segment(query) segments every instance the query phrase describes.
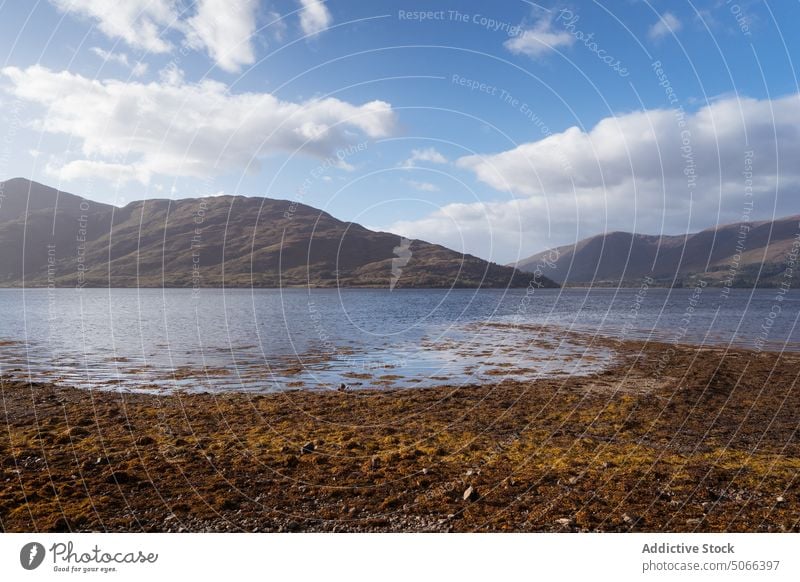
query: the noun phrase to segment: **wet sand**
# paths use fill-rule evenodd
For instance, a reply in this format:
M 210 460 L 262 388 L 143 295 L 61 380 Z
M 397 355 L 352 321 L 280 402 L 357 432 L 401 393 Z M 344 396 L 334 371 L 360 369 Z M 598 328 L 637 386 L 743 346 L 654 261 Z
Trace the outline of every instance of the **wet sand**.
M 586 338 L 598 348 L 614 349 L 617 361 L 604 371 L 586 376 L 518 382 L 497 378 L 497 383 L 474 386 L 317 392 L 297 390 L 274 394 L 137 394 L 82 390 L 2 377 L 1 388 L 3 430 L 0 434 L 0 528 L 9 531 L 800 531 L 800 355 Z

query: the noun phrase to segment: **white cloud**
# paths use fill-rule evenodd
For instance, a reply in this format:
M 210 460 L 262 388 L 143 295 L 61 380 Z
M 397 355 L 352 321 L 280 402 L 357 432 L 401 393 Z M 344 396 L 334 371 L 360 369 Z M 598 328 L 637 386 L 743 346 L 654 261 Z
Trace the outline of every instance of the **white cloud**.
M 658 40 L 668 35 L 677 33 L 682 28 L 682 24 L 678 18 L 669 12 L 665 12 L 661 17 L 659 21 L 654 24 L 649 28 L 648 35 L 653 40 Z
M 434 148 L 419 149 L 413 149 L 410 157 L 400 165 L 406 168 L 410 168 L 415 167 L 417 162 L 425 162 L 439 164 L 445 164 L 449 162 L 446 158 Z
M 439 187 L 431 183 L 427 182 L 421 182 L 411 180 L 407 181 L 410 186 L 417 190 L 425 192 L 436 192 L 441 191 Z
M 84 178 L 95 179 L 101 179 L 120 184 L 128 182 L 139 182 L 145 184 L 149 182 L 151 175 L 150 171 L 145 167 L 140 167 L 133 165 L 86 160 L 75 160 L 63 165 L 48 164 L 46 168 L 47 173 L 56 177 L 61 181 L 71 181 Z
M 385 137 L 393 131 L 396 116 L 388 103 L 376 100 L 358 106 L 335 98 L 316 99 L 300 103 L 282 101 L 267 93 L 231 93 L 225 84 L 209 80 L 199 83 L 188 83 L 175 71 L 160 82 L 142 83 L 92 79 L 68 72 L 55 72 L 40 66 L 25 68 L 7 67 L 0 71 L 9 82 L 8 91 L 20 99 L 43 106 L 47 112 L 31 124 L 42 132 L 68 135 L 78 142 L 86 159 L 73 161 L 65 167 L 66 175 L 75 177 L 89 170 L 88 162 L 107 165 L 100 168 L 109 173 L 130 176 L 144 182 L 152 174 L 176 176 L 207 176 L 222 172 L 257 167 L 259 158 L 278 152 L 300 152 L 320 157 L 334 156 L 336 149 L 352 143 L 362 134 L 372 138 Z
M 299 14 L 301 28 L 306 35 L 315 35 L 329 27 L 332 21 L 332 17 L 323 0 L 299 0 L 302 9 Z
M 357 168 L 343 159 L 338 159 L 332 167 L 348 172 L 354 172 Z
M 131 62 L 127 54 L 123 53 L 117 53 L 105 50 L 99 47 L 93 47 L 89 50 L 105 61 L 116 63 L 124 67 L 129 69 L 134 77 L 140 77 L 147 73 L 148 67 L 147 63 L 137 62 Z
M 50 0 L 59 10 L 94 21 L 102 32 L 109 37 L 122 39 L 131 46 L 155 53 L 168 52 L 173 46 L 163 37 L 165 31 L 176 23 L 178 0 L 126 0 L 122 2 L 114 2 L 107 0 Z
M 186 45 L 195 50 L 206 51 L 211 59 L 222 69 L 229 72 L 239 72 L 243 66 L 255 62 L 254 36 L 259 0 L 198 0 L 190 17 L 185 9 L 188 5 L 177 0 L 127 0 L 123 2 L 106 0 L 50 0 L 59 10 L 94 22 L 105 35 L 113 39 L 122 39 L 132 47 L 156 53 L 167 53 L 174 48 L 167 36 L 172 30 L 184 35 Z M 127 63 L 128 67 L 136 74 L 144 74 L 146 65 L 139 63 Z M 279 21 L 272 28 L 274 34 L 281 35 L 284 27 Z M 122 60 L 110 59 L 123 64 Z
M 115 53 L 103 49 L 99 47 L 92 47 L 90 51 L 105 61 L 114 62 L 124 66 L 130 68 L 130 63 L 128 57 L 125 53 Z
M 144 76 L 147 72 L 149 67 L 146 63 L 141 62 L 137 62 L 131 67 L 131 72 L 134 77 L 140 77 Z
M 268 11 L 265 18 L 266 26 L 272 38 L 278 42 L 283 42 L 288 28 L 286 21 L 280 14 L 274 11 Z
M 227 72 L 239 72 L 244 65 L 255 63 L 255 51 L 253 45 L 253 35 L 256 29 L 256 11 L 258 7 L 258 0 L 200 0 L 197 4 L 197 13 L 186 22 L 186 36 L 188 45 L 195 50 L 205 49 L 218 66 Z
M 536 59 L 560 47 L 572 46 L 576 38 L 567 31 L 554 31 L 551 18 L 542 18 L 531 28 L 524 31 L 519 35 L 507 40 L 504 44 L 507 50 L 515 54 L 523 54 Z
M 545 216 L 532 198 L 505 202 L 452 203 L 444 206 L 420 220 L 401 220 L 386 226 L 378 226 L 377 230 L 392 232 L 408 238 L 418 239 L 441 244 L 459 252 L 476 255 L 489 260 L 503 263 L 512 261 L 521 253 L 528 253 L 529 245 L 543 242 L 538 235 L 546 232 L 547 222 L 539 219 Z M 532 233 L 533 237 L 521 235 L 526 231 Z M 529 242 L 525 247 L 521 243 L 523 238 Z
M 159 78 L 162 83 L 169 85 L 179 85 L 184 83 L 184 72 L 173 61 L 159 71 Z
M 792 162 L 800 157 L 800 95 L 793 95 L 773 100 L 728 97 L 715 101 L 692 114 L 660 109 L 629 113 L 603 119 L 587 132 L 576 127 L 493 155 L 460 157 L 456 165 L 475 174 L 476 178 L 508 197 L 504 200 L 488 200 L 467 204 L 450 204 L 421 220 L 398 222 L 384 228 L 405 236 L 421 238 L 504 262 L 605 231 L 621 230 L 648 233 L 677 233 L 699 230 L 715 224 L 739 221 L 749 201 L 753 203 L 752 217 L 768 218 L 797 212 L 796 200 L 800 190 L 800 166 Z M 752 177 L 745 158 L 747 151 L 752 151 Z

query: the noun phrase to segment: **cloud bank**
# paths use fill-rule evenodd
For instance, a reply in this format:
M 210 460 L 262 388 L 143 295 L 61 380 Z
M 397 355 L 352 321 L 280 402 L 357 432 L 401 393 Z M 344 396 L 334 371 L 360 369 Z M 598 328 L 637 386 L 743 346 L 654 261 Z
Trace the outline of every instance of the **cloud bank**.
M 776 99 L 728 98 L 717 100 L 693 113 L 670 109 L 645 110 L 606 118 L 587 131 L 576 127 L 498 153 L 460 157 L 455 164 L 497 192 L 499 200 L 449 205 L 422 220 L 398 222 L 387 228 L 406 236 L 432 240 L 474 253 L 492 247 L 500 250 L 494 259 L 508 261 L 604 231 L 621 230 L 649 233 L 678 233 L 705 228 L 716 219 L 720 223 L 736 221 L 743 215 L 746 203 L 753 203 L 753 216 L 769 217 L 791 212 L 790 201 L 800 190 L 800 121 L 800 96 L 792 95 Z
M 90 79 L 70 72 L 55 72 L 39 65 L 24 69 L 6 66 L 0 73 L 8 82 L 7 90 L 20 99 L 45 107 L 42 115 L 32 123 L 33 128 L 46 133 L 67 135 L 78 143 L 82 157 L 50 170 L 63 172 L 62 179 L 96 176 L 145 182 L 153 175 L 204 177 L 218 172 L 257 167 L 259 159 L 274 153 L 299 151 L 309 155 L 324 157 L 363 136 L 378 138 L 390 135 L 395 125 L 395 115 L 390 104 L 382 101 L 372 101 L 358 105 L 333 98 L 315 99 L 299 103 L 283 101 L 267 93 L 231 93 L 225 84 L 209 80 L 198 83 L 187 83 L 177 69 L 162 76 L 161 81 L 148 83 Z

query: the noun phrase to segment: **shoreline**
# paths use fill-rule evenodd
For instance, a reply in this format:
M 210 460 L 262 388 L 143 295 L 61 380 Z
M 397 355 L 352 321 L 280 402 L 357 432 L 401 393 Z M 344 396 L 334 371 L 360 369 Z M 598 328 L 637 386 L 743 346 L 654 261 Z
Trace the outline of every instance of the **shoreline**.
M 612 342 L 620 357 L 610 368 L 586 376 L 490 384 L 388 390 L 298 391 L 270 394 L 204 393 L 157 395 L 92 391 L 0 378 L 6 429 L 0 437 L 0 460 L 5 478 L 0 492 L 0 525 L 3 531 L 614 531 L 800 531 L 800 437 L 798 429 L 800 354 L 588 337 L 587 341 L 598 348 Z

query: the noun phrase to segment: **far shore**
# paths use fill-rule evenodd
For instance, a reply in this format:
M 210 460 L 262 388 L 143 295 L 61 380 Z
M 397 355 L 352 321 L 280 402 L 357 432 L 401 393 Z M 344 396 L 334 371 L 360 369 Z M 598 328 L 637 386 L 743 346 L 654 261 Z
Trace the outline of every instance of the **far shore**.
M 800 355 L 595 338 L 585 340 L 599 346 L 612 346 L 621 357 L 611 368 L 585 377 L 420 389 L 347 391 L 152 395 L 82 390 L 2 376 L 0 380 L 5 428 L 0 435 L 0 457 L 4 478 L 0 488 L 0 529 L 9 532 L 103 531 L 126 532 L 230 531 L 561 532 L 624 531 L 665 532 L 800 532 L 800 438 L 798 428 Z
M 274 286 L 251 285 L 246 283 L 222 285 L 213 285 L 194 287 L 189 283 L 180 285 L 140 284 L 125 286 L 91 285 L 50 285 L 38 282 L 31 285 L 0 285 L 0 289 L 28 290 L 41 289 L 159 289 L 210 290 L 229 289 L 270 290 L 293 289 L 315 289 L 333 290 L 337 289 L 354 290 L 382 290 L 396 292 L 415 290 L 521 290 L 527 288 L 523 285 L 505 286 L 416 286 L 407 287 L 399 286 L 392 289 L 387 285 L 370 285 L 306 284 Z M 588 290 L 639 289 L 642 285 L 642 281 L 611 282 L 599 281 L 592 283 L 563 283 L 558 286 L 537 288 L 537 292 L 565 290 Z M 737 290 L 766 290 L 781 288 L 776 284 L 725 285 L 722 281 L 707 281 L 707 287 L 719 289 L 726 288 Z M 694 279 L 677 284 L 656 281 L 648 284 L 648 288 L 661 289 L 690 289 L 696 284 Z

